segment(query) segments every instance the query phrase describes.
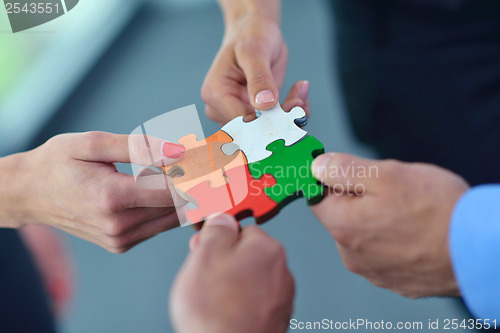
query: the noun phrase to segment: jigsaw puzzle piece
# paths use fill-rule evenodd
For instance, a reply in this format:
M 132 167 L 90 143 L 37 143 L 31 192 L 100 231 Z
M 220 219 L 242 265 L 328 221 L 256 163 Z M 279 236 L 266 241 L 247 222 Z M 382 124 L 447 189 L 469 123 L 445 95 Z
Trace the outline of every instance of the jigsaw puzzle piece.
M 210 182 L 211 186 L 216 187 L 224 186 L 227 181 L 223 171 L 248 163 L 243 152 L 239 151 L 235 154 L 231 156 L 227 156 L 222 152 L 221 148 L 223 144 L 232 142 L 231 137 L 221 130 L 211 136 L 203 140 L 198 140 L 194 134 L 184 136 L 178 142 L 187 148 L 181 160 L 175 164 L 163 167 L 164 173 L 173 178 L 173 183 L 180 195 L 184 197 L 186 192 L 193 187 L 206 181 Z
M 279 104 L 274 108 L 261 113 L 260 117 L 250 122 L 244 122 L 241 116 L 234 119 L 220 129 L 227 133 L 232 139 L 232 143 L 223 145 L 221 150 L 227 155 L 233 155 L 238 146 L 245 155 L 249 163 L 252 163 L 263 160 L 271 156 L 272 152 L 265 149 L 269 144 L 277 140 L 282 139 L 286 146 L 290 146 L 297 142 L 306 136 L 307 132 L 301 129 L 297 124 L 304 125 L 306 120 L 306 113 L 301 107 L 295 107 L 289 113 L 282 110 Z
M 211 136 L 206 139 L 211 157 L 212 165 L 213 170 L 217 170 L 221 169 L 225 170 L 229 170 L 238 166 L 244 165 L 248 164 L 246 156 L 244 151 L 237 149 L 234 154 L 228 155 L 224 154 L 222 147 L 226 144 L 231 144 L 235 145 L 231 138 L 228 134 L 221 130 L 220 130 Z
M 270 158 L 249 164 L 249 169 L 254 178 L 259 179 L 266 174 L 272 174 L 277 182 L 277 186 L 265 188 L 265 192 L 270 198 L 278 203 L 281 208 L 298 197 L 304 196 L 310 205 L 317 203 L 323 198 L 323 186 L 313 176 L 311 172 L 311 165 L 315 157 L 324 153 L 324 147 L 322 143 L 312 136 L 308 135 L 302 140 L 291 146 L 285 147 L 285 140 L 278 140 L 268 145 L 267 149 L 273 152 Z
M 247 165 L 238 168 L 245 168 L 247 183 L 246 188 L 247 194 L 240 202 L 241 197 L 237 196 L 243 193 L 245 189 L 236 189 L 237 195 L 233 197 L 237 198 L 239 203 L 226 213 L 234 216 L 237 220 L 241 220 L 247 217 L 253 216 L 258 224 L 262 224 L 276 215 L 279 211 L 278 203 L 266 195 L 265 189 L 276 185 L 276 179 L 271 175 L 267 174 L 259 179 L 255 179 L 251 174 Z M 235 187 L 242 186 L 246 186 L 236 180 L 233 185 L 232 176 L 235 172 L 239 178 L 240 171 L 236 168 L 227 172 L 230 188 L 233 194 L 235 191 Z
M 196 209 L 187 211 L 186 216 L 191 223 L 197 223 L 203 221 L 209 216 L 218 213 L 224 213 L 232 215 L 239 220 L 253 215 L 258 223 L 263 223 L 278 213 L 279 209 L 278 203 L 269 198 L 265 193 L 266 188 L 276 185 L 276 181 L 272 175 L 264 175 L 258 180 L 252 177 L 247 165 L 242 165 L 225 172 L 229 182 L 225 186 L 214 188 L 207 182 L 198 185 L 186 192 L 193 202 L 197 205 Z

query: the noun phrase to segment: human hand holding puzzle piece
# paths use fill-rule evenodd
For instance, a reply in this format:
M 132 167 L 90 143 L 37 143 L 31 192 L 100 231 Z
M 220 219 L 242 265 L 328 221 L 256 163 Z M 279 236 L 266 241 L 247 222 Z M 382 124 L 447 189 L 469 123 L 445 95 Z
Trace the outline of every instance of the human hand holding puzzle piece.
M 217 132 L 204 140 L 197 141 L 195 135 L 187 135 L 178 141 L 187 148 L 183 158 L 176 164 L 163 167 L 164 173 L 172 177 L 176 190 L 182 197 L 196 205 L 196 209 L 189 210 L 186 215 L 188 222 L 194 224 L 202 221 L 212 214 L 223 213 L 232 215 L 239 220 L 253 215 L 258 223 L 266 222 L 294 199 L 304 196 L 310 205 L 319 202 L 323 196 L 323 187 L 312 175 L 310 171 L 311 164 L 315 157 L 324 153 L 324 147 L 318 140 L 299 127 L 306 124 L 306 114 L 302 108 L 296 107 L 289 112 L 284 112 L 279 105 L 272 109 L 261 113 L 260 117 L 250 122 L 244 122 L 242 117 L 238 117 L 229 122 Z

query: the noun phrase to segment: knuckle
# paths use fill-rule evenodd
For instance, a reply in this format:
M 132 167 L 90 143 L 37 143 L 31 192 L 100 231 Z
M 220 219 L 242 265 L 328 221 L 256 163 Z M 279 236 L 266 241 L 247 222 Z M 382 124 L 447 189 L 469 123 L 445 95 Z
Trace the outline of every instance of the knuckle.
M 258 227 L 254 225 L 252 225 L 244 228 L 244 230 L 246 233 L 247 237 L 255 239 L 261 239 L 264 234 L 264 232 Z
M 105 246 L 105 248 L 104 246 L 105 250 L 111 253 L 116 254 L 120 254 L 120 252 L 116 251 L 118 250 L 114 248 L 109 246 Z
M 389 289 L 405 297 L 412 298 L 412 299 L 417 298 L 415 294 L 409 291 L 402 289 L 401 290 L 401 285 L 396 286 L 398 287 L 399 288 L 394 288 L 396 287 L 393 282 L 392 280 L 380 275 L 375 276 L 377 277 L 371 278 L 368 280 L 374 285 L 380 288 L 385 289 Z
M 128 250 L 125 248 L 121 248 L 109 247 L 105 249 L 107 250 L 107 251 L 114 254 L 122 254 L 126 252 Z
M 205 109 L 205 113 L 208 118 L 213 121 L 217 121 L 219 120 L 219 116 L 217 112 L 212 108 L 207 106 Z
M 329 168 L 334 169 L 332 168 L 337 168 L 341 170 L 348 170 L 348 169 L 353 163 L 353 158 L 348 155 L 340 154 L 334 154 L 330 159 L 328 165 Z
M 356 274 L 361 275 L 363 274 L 363 270 L 359 265 L 354 262 L 350 260 L 344 260 L 344 265 L 349 272 Z
M 409 291 L 395 291 L 399 294 L 404 297 L 414 300 L 421 298 L 422 298 L 422 296 L 417 294 L 417 293 Z M 391 289 L 387 287 L 386 289 Z
M 201 97 L 204 102 L 208 104 L 209 103 L 212 101 L 213 97 L 213 90 L 212 86 L 211 81 L 208 77 L 207 79 L 204 83 L 201 90 Z
M 389 174 L 395 176 L 401 176 L 405 173 L 406 169 L 403 163 L 397 160 L 393 159 L 388 159 L 383 161 L 383 166 L 385 171 Z
M 74 143 L 73 145 L 74 138 L 78 134 L 72 134 L 67 133 L 63 134 L 59 134 L 47 140 L 42 146 L 45 153 L 51 156 L 64 152 L 63 157 L 70 159 L 73 153 Z
M 84 147 L 84 149 L 93 150 L 94 150 L 101 145 L 103 140 L 105 136 L 105 132 L 93 131 L 89 131 L 91 132 L 86 132 L 81 134 L 82 138 L 82 142 Z
M 115 213 L 121 209 L 121 203 L 120 201 L 114 192 L 106 188 L 102 188 L 104 189 L 101 189 L 96 197 L 98 201 L 98 207 L 99 205 L 101 211 L 106 214 L 110 214 Z
M 282 49 L 282 53 L 285 59 L 288 60 L 289 56 L 289 49 L 286 43 L 283 43 Z
M 272 252 L 277 261 L 282 262 L 286 262 L 286 253 L 284 247 L 278 242 L 276 240 L 272 246 L 271 252 Z
M 126 230 L 125 229 L 120 218 L 111 218 L 104 224 L 103 229 L 106 235 L 114 237 L 122 235 Z
M 108 236 L 106 240 L 106 245 L 107 243 L 108 248 L 113 249 L 116 251 L 123 250 L 128 244 L 128 242 L 125 237 L 121 236 Z M 124 253 L 122 252 L 121 252 L 119 253 Z
M 353 243 L 353 236 L 351 232 L 345 228 L 341 227 L 332 227 L 331 229 L 332 235 L 336 241 L 338 243 L 343 246 L 347 248 L 350 248 L 352 243 Z
M 58 142 L 64 140 L 68 137 L 68 134 L 59 134 L 57 135 L 56 135 L 47 140 L 47 143 L 51 143 Z
M 271 80 L 266 70 L 265 70 L 261 67 L 256 67 L 251 70 L 249 80 L 253 85 L 258 86 L 262 86 L 266 84 L 270 83 Z
M 281 243 L 273 238 L 262 232 L 255 234 L 255 240 L 259 242 L 260 246 L 262 246 L 270 259 L 271 257 L 273 261 L 282 262 L 286 262 L 286 253 L 284 248 Z

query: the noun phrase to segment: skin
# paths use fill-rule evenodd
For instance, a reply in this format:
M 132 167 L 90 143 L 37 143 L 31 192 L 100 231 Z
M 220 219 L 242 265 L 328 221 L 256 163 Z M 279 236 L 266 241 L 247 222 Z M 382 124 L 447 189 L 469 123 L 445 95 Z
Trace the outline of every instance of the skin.
M 458 296 L 459 292 L 450 261 L 448 246 L 448 232 L 451 215 L 456 202 L 470 186 L 458 175 L 437 166 L 420 163 L 405 163 L 393 160 L 367 160 L 344 154 L 326 154 L 317 158 L 312 166 L 313 174 L 325 184 L 329 186 L 328 196 L 321 202 L 311 208 L 335 240 L 345 266 L 351 271 L 363 276 L 376 286 L 389 289 L 407 297 L 414 298 L 430 296 Z M 359 170 L 368 170 L 372 167 L 372 173 L 361 174 Z M 354 165 L 356 171 L 354 175 L 350 170 Z
M 363 164 L 376 165 L 379 169 L 379 179 L 332 179 L 317 173 L 318 178 L 333 188 L 337 181 L 366 184 L 367 193 L 359 197 L 347 192 L 343 195 L 331 195 L 311 208 L 337 242 L 339 250 L 348 269 L 364 276 L 376 285 L 393 290 L 408 297 L 419 297 L 435 295 L 457 295 L 458 291 L 449 260 L 447 233 L 451 212 L 456 201 L 469 187 L 459 176 L 436 166 L 421 164 L 409 164 L 396 161 L 366 161 L 352 156 L 337 154 L 332 163 L 347 167 L 352 160 Z M 220 1 L 225 20 L 225 33 L 223 43 L 206 78 L 202 91 L 203 99 L 208 103 L 207 114 L 210 118 L 223 124 L 238 115 L 245 115 L 250 119 L 253 109 L 263 110 L 272 107 L 276 103 L 285 71 L 286 46 L 279 29 L 279 15 L 280 1 L 243 0 L 237 1 Z M 296 83 L 291 92 L 297 105 L 307 104 L 307 95 L 303 101 L 297 91 L 308 89 L 308 82 Z M 256 103 L 257 93 L 264 90 L 270 90 L 276 98 L 274 102 L 260 104 Z
M 207 75 L 202 88 L 202 97 L 206 105 L 206 113 L 209 118 L 223 125 L 237 116 L 244 116 L 245 121 L 255 118 L 255 110 L 266 110 L 276 106 L 279 100 L 279 91 L 284 81 L 288 56 L 288 49 L 283 39 L 279 25 L 279 17 L 280 1 L 257 0 L 247 1 L 236 1 L 220 1 L 225 20 L 225 33 L 221 47 Z M 268 90 L 272 95 L 273 100 L 268 100 L 259 103 L 257 96 L 259 92 Z M 302 83 L 307 86 L 300 89 L 308 90 L 308 84 Z
M 113 253 L 122 253 L 143 241 L 159 233 L 173 228 L 179 225 L 175 208 L 176 198 L 164 189 L 152 189 L 145 186 L 140 186 L 142 178 L 136 183 L 134 176 L 117 172 L 114 162 L 133 163 L 141 165 L 155 165 L 163 163 L 171 163 L 180 158 L 168 158 L 162 154 L 163 141 L 153 138 L 149 138 L 154 161 L 151 161 L 143 136 L 120 135 L 102 132 L 90 132 L 86 133 L 65 134 L 54 137 L 41 146 L 31 151 L 13 155 L 0 159 L 0 227 L 19 228 L 28 225 L 45 225 L 52 226 L 94 243 Z M 165 184 L 165 179 L 159 182 Z
M 294 289 L 294 280 L 287 267 L 285 252 L 282 246 L 258 227 L 254 226 L 245 227 L 240 231 L 235 219 L 227 215 L 218 215 L 205 223 L 201 232 L 193 237 L 190 244 L 191 250 L 172 287 L 170 301 L 170 314 L 176 331 L 180 333 L 194 332 L 219 333 L 245 332 L 273 333 L 286 332 L 293 307 Z

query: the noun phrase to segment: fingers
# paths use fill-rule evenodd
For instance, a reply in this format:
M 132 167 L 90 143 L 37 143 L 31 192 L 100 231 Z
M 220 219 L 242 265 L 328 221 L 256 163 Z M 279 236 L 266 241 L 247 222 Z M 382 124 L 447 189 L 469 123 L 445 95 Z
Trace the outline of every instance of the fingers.
M 250 104 L 248 99 L 247 90 L 245 86 L 245 77 L 243 72 L 235 65 L 236 59 L 232 49 L 223 49 L 217 55 L 211 68 L 205 79 L 201 92 L 202 99 L 206 104 L 206 114 L 208 118 L 223 125 L 236 117 L 250 115 L 255 113 L 253 108 Z
M 135 229 L 140 225 L 156 219 L 176 212 L 175 208 L 171 207 L 165 208 L 137 208 L 127 209 L 121 212 L 112 215 L 112 218 L 106 222 L 105 227 L 101 224 L 96 226 L 102 228 L 97 230 L 97 234 L 101 235 L 103 231 L 107 234 L 116 235 L 124 234 Z
M 162 232 L 170 230 L 179 226 L 179 223 L 176 212 L 172 212 L 161 216 L 140 224 L 124 232 L 122 232 L 119 225 L 116 225 L 116 232 L 98 233 L 89 232 L 74 228 L 70 226 L 59 226 L 60 229 L 74 235 L 79 238 L 89 241 L 103 248 L 112 253 L 124 253 L 136 245 Z
M 232 248 L 237 242 L 239 235 L 239 226 L 237 221 L 232 216 L 225 214 L 221 214 L 207 220 L 204 225 L 200 234 L 198 244 L 196 251 L 212 253 L 222 252 L 226 252 Z
M 345 222 L 348 221 L 352 221 L 356 218 L 357 219 L 365 210 L 369 209 L 372 203 L 368 203 L 364 199 L 367 197 L 349 196 L 341 194 L 330 194 L 324 198 L 321 202 L 310 207 L 312 211 L 318 219 L 332 235 L 336 240 L 338 235 L 338 229 L 342 233 L 346 233 Z M 350 223 L 349 226 L 351 226 L 355 223 Z
M 305 111 L 308 118 L 310 114 L 310 106 L 308 97 L 309 93 L 309 86 L 310 86 L 308 81 L 298 81 L 293 85 L 283 103 L 282 104 L 282 109 L 287 112 L 288 112 L 293 108 L 297 106 L 302 107 Z
M 329 153 L 318 156 L 311 166 L 313 175 L 337 194 L 346 194 L 363 195 L 369 192 L 376 192 L 380 188 L 379 169 L 383 162 L 373 160 L 363 159 L 352 155 L 336 153 Z
M 201 234 L 197 233 L 191 237 L 189 243 L 189 247 L 192 252 L 196 250 L 199 244 L 200 235 Z
M 253 253 L 258 253 L 262 251 L 268 251 L 270 247 L 275 249 L 282 246 L 278 242 L 257 226 L 248 226 L 243 228 L 237 237 L 228 237 L 225 241 L 230 244 L 227 248 L 238 244 L 238 251 L 250 251 Z M 203 232 L 206 228 L 204 225 L 201 233 L 198 233 L 192 236 L 189 242 L 189 247 L 191 251 L 196 251 L 200 245 L 201 241 L 205 236 Z M 235 224 L 233 223 L 234 219 L 230 216 L 224 214 L 230 222 L 228 225 L 232 228 Z M 230 234 L 234 236 L 234 232 Z M 224 224 L 226 228 L 228 227 Z M 237 228 L 238 224 L 236 224 Z
M 173 164 L 181 158 L 185 150 L 183 146 L 146 135 L 123 135 L 104 132 L 88 132 L 86 133 L 79 133 L 71 136 L 71 141 L 70 145 L 73 151 L 73 157 L 85 161 L 109 163 L 132 163 L 145 166 L 166 164 Z
M 261 261 L 265 258 L 272 261 L 277 258 L 284 259 L 286 256 L 283 246 L 279 242 L 257 226 L 248 226 L 242 229 L 239 242 L 235 252 L 237 256 L 245 257 L 251 261 Z
M 247 117 L 248 116 L 255 116 L 255 110 L 247 103 L 238 98 L 231 94 L 229 94 L 221 97 L 218 101 L 213 102 L 207 102 L 206 108 L 205 112 L 206 112 L 208 118 L 219 123 L 219 124 L 223 125 L 229 121 L 239 116 Z M 208 98 L 205 100 L 213 100 Z
M 273 108 L 277 103 L 279 99 L 279 90 L 271 69 L 272 56 L 270 51 L 265 47 L 254 44 L 236 49 L 236 56 L 238 64 L 245 74 L 247 85 L 249 99 L 253 106 L 257 110 L 265 110 Z
M 170 207 L 168 208 L 139 208 L 129 209 L 112 214 L 94 217 L 92 218 L 92 222 L 80 227 L 69 226 L 63 223 L 55 225 L 59 228 L 64 227 L 74 229 L 71 233 L 80 232 L 84 233 L 95 239 L 100 239 L 104 237 L 111 237 L 120 236 L 125 234 L 141 225 L 170 214 L 176 214 L 175 208 Z
M 128 135 L 128 145 L 130 160 L 130 162 L 138 165 L 155 166 L 170 165 L 176 163 L 183 155 L 185 151 L 185 147 L 181 145 L 163 140 L 147 135 Z
M 155 175 L 143 177 L 138 179 L 137 183 L 132 175 L 117 173 L 111 175 L 106 181 L 105 187 L 109 193 L 103 195 L 103 200 L 108 201 L 106 206 L 112 210 L 116 210 L 130 208 L 143 208 L 166 207 L 179 207 L 185 205 L 186 201 L 178 194 L 168 177 L 164 175 Z
M 117 237 L 118 243 L 115 245 L 119 248 L 125 249 L 127 250 L 133 247 L 138 241 L 142 240 L 149 239 L 161 233 L 175 228 L 180 226 L 176 211 L 168 214 L 155 218 L 149 221 L 143 223 L 129 230 L 125 233 Z

